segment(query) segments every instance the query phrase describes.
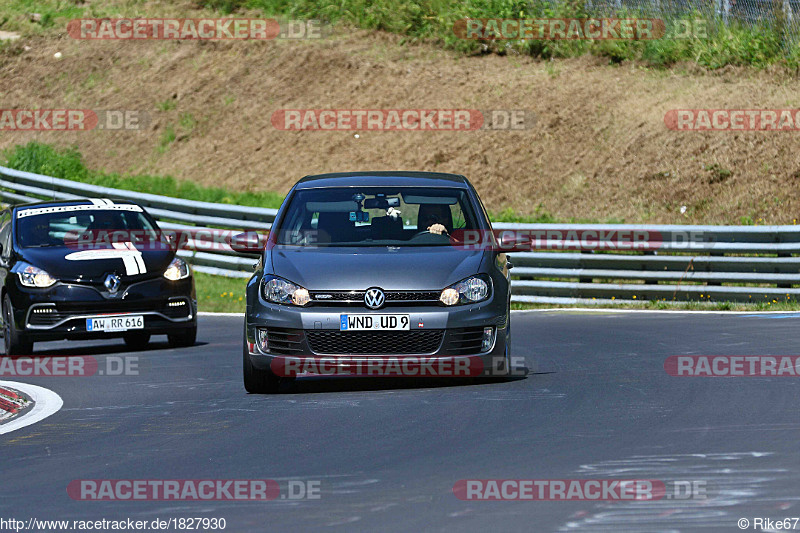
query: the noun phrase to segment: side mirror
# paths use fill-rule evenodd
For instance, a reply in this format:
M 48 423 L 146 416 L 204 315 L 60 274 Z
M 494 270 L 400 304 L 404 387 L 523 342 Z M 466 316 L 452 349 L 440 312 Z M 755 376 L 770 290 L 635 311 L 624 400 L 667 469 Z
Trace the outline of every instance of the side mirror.
M 231 248 L 238 253 L 249 255 L 257 255 L 261 253 L 264 245 L 265 237 L 254 231 L 248 231 L 231 236 L 229 243 Z
M 501 250 L 508 252 L 517 251 L 531 251 L 533 244 L 529 236 L 521 235 L 517 235 L 516 233 L 506 232 L 501 232 L 498 240 L 498 244 Z

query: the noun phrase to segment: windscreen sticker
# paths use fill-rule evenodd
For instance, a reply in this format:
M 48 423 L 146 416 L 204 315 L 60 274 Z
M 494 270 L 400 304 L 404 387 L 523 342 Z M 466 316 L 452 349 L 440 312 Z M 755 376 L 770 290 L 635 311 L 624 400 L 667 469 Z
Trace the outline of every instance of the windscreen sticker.
M 66 260 L 75 261 L 88 260 L 121 259 L 126 269 L 126 274 L 131 275 L 142 274 L 147 272 L 145 264 L 142 257 L 142 253 L 130 242 L 124 243 L 112 243 L 113 249 L 97 249 L 80 251 L 71 253 L 64 257 Z
M 361 211 L 349 212 L 349 221 L 365 222 L 369 222 L 369 213 Z
M 59 206 L 38 208 L 22 209 L 17 212 L 17 219 L 43 214 L 79 211 L 99 211 L 104 210 L 121 211 L 144 212 L 140 206 L 132 204 L 123 204 L 103 203 L 101 204 L 91 204 Z

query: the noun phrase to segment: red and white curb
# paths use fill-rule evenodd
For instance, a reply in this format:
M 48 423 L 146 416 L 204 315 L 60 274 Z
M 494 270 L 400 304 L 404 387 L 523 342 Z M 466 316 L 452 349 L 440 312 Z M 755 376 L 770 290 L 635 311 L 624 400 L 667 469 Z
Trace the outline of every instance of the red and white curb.
M 14 416 L 29 406 L 31 402 L 28 398 L 18 393 L 17 391 L 0 387 L 0 422 L 1 422 Z
M 63 401 L 59 395 L 49 389 L 29 384 L 6 381 L 0 381 L 0 422 L 9 421 L 0 424 L 0 435 L 26 427 L 45 419 L 60 410 L 63 405 Z M 25 411 L 32 403 L 33 407 L 29 410 Z

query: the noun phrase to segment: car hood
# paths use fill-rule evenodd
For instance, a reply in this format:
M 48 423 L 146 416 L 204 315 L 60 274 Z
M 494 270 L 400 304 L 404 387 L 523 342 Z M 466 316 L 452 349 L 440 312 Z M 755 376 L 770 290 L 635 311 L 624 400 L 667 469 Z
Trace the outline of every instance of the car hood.
M 344 248 L 276 246 L 269 253 L 274 274 L 287 279 L 310 290 L 361 290 L 372 287 L 379 287 L 386 290 L 439 290 L 479 272 L 484 251 L 462 250 L 451 247 L 380 247 Z
M 102 282 L 106 275 L 113 273 L 124 279 L 143 279 L 160 275 L 165 271 L 175 254 L 175 250 L 136 250 L 126 254 L 110 248 L 83 250 L 67 247 L 44 247 L 40 248 L 24 248 L 21 252 L 22 260 L 43 269 L 55 278 L 63 281 L 84 282 Z M 123 259 L 122 255 L 127 255 L 129 259 Z

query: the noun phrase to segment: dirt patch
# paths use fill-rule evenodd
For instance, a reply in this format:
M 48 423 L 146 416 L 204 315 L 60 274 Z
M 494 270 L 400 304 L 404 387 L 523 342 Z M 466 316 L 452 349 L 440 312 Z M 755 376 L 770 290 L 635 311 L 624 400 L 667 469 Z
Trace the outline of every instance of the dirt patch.
M 778 73 L 733 69 L 711 75 L 699 70 L 657 71 L 635 65 L 609 66 L 595 58 L 542 62 L 519 56 L 465 56 L 426 45 L 405 45 L 392 35 L 360 31 L 323 41 L 215 42 L 104 42 L 38 37 L 14 42 L 0 56 L 0 108 L 80 108 L 145 110 L 152 118 L 146 132 L 2 133 L 0 148 L 36 139 L 61 145 L 77 145 L 91 167 L 120 172 L 170 175 L 204 184 L 284 192 L 302 175 L 334 171 L 400 169 L 428 170 L 463 173 L 476 185 L 490 211 L 510 207 L 520 213 L 534 213 L 538 207 L 562 219 L 665 223 L 739 223 L 742 216 L 766 223 L 792 223 L 799 206 L 797 183 L 800 161 L 796 132 L 681 132 L 668 130 L 663 118 L 670 109 L 703 108 L 800 108 L 796 83 Z M 537 114 L 536 126 L 524 131 L 428 132 L 291 132 L 276 130 L 269 121 L 273 111 L 286 108 L 416 108 L 527 109 Z

